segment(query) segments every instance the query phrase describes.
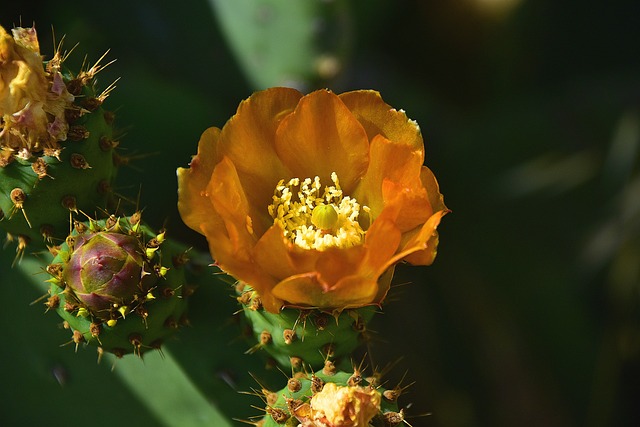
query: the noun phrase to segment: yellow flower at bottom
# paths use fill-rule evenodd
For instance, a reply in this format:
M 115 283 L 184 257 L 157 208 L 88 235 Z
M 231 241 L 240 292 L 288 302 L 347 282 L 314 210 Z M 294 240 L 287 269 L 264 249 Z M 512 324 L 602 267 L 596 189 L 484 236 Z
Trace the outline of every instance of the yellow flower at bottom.
M 326 383 L 322 390 L 313 396 L 310 403 L 311 415 L 307 425 L 322 427 L 367 427 L 370 421 L 380 410 L 381 395 L 374 389 L 369 387 L 365 388 L 357 386 L 339 386 L 333 383 Z
M 294 89 L 273 88 L 254 94 L 240 104 L 236 113 L 222 129 L 210 128 L 201 137 L 198 149 L 188 168 L 178 169 L 180 214 L 187 225 L 207 237 L 212 256 L 224 271 L 249 284 L 259 293 L 266 309 L 275 313 L 284 306 L 317 308 L 339 312 L 343 309 L 381 303 L 387 293 L 395 265 L 400 261 L 423 265 L 431 264 L 435 258 L 438 241 L 437 226 L 447 211 L 434 174 L 424 165 L 424 146 L 419 127 L 406 114 L 387 105 L 376 91 L 354 91 L 337 95 L 324 89 L 304 96 Z

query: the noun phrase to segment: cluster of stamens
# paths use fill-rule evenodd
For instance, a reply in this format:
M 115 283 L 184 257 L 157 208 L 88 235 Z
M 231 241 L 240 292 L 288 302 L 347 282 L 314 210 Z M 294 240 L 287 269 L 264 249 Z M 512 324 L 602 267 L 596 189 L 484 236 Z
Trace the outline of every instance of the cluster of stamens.
M 274 192 L 273 203 L 268 207 L 268 211 L 275 223 L 281 226 L 286 237 L 298 246 L 305 249 L 325 250 L 331 247 L 347 248 L 361 244 L 366 231 L 359 222 L 360 210 L 368 214 L 370 209 L 366 206 L 362 206 L 353 198 L 344 195 L 339 183 L 337 175 L 334 171 L 331 176 L 334 185 L 322 187 L 319 177 L 305 179 L 293 178 L 287 182 L 280 180 Z

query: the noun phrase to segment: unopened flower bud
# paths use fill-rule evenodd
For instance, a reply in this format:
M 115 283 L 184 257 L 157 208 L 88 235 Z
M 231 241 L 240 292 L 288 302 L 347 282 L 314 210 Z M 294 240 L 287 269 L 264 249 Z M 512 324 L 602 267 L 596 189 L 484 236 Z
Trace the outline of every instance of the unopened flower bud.
M 135 295 L 148 288 L 143 279 L 150 275 L 144 273 L 144 251 L 137 237 L 118 233 L 101 232 L 86 236 L 77 237 L 74 251 L 63 271 L 63 280 L 73 291 L 77 298 L 95 313 L 103 312 L 106 316 L 109 309 L 115 305 L 125 305 L 131 302 Z

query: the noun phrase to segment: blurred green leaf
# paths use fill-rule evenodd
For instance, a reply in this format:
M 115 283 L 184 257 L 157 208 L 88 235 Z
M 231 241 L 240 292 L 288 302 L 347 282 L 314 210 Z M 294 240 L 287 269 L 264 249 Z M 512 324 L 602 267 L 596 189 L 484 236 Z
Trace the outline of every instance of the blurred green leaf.
M 220 26 L 245 73 L 256 89 L 264 89 L 274 86 L 290 86 L 306 91 L 322 82 L 333 78 L 342 70 L 351 41 L 348 1 L 342 0 L 324 1 L 314 0 L 308 1 L 286 0 L 208 0 L 215 11 Z
M 209 401 L 195 385 L 181 368 L 179 362 L 171 355 L 170 351 L 165 349 L 161 352 L 152 352 L 144 356 L 144 362 L 131 357 L 116 361 L 113 356 L 108 358 L 114 365 L 114 371 L 123 382 L 138 398 L 141 404 L 149 409 L 164 426 L 171 427 L 209 427 L 213 426 L 226 427 L 232 425 L 216 407 L 214 402 Z
M 18 406 L 12 411 L 2 411 L 0 419 L 9 422 L 3 425 L 64 425 L 68 416 L 89 420 L 101 414 L 106 426 L 110 425 L 113 414 L 139 425 L 149 425 L 149 420 L 155 420 L 153 424 L 169 427 L 216 426 L 229 426 L 228 417 L 217 409 L 213 400 L 205 396 L 180 366 L 180 362 L 167 349 L 145 355 L 144 360 L 128 356 L 118 360 L 107 354 L 100 364 L 96 364 L 97 356 L 88 357 L 81 345 L 76 354 L 70 341 L 70 333 L 56 332 L 56 325 L 62 322 L 53 312 L 45 315 L 43 302 L 30 306 L 27 301 L 35 301 L 38 295 L 45 295 L 47 274 L 42 269 L 47 265 L 34 257 L 26 257 L 13 269 L 9 267 L 11 252 L 0 252 L 0 269 L 4 285 L 11 288 L 13 304 L 1 314 L 3 323 L 13 325 L 4 336 L 10 344 L 2 353 L 4 366 L 12 366 L 5 373 L 5 380 L 21 386 L 14 389 L 13 396 L 24 394 L 23 404 L 32 408 L 26 411 Z M 49 394 L 48 405 L 29 405 L 32 390 Z M 55 409 L 68 407 L 69 402 L 75 402 L 73 414 Z M 90 396 L 90 400 L 85 402 L 76 401 L 80 396 Z M 190 357 L 203 357 L 200 353 Z

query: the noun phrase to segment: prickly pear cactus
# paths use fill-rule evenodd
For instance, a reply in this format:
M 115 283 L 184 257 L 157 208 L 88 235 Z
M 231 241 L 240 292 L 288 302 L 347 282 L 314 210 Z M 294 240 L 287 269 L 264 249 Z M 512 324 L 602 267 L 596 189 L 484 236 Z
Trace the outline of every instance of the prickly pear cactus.
M 63 63 L 66 57 L 59 49 L 50 61 L 42 62 L 35 28 L 13 28 L 13 37 L 0 27 L 0 226 L 19 242 L 20 251 L 30 242 L 36 248 L 60 243 L 68 233 L 70 216 L 81 211 L 92 214 L 106 206 L 116 168 L 112 122 L 113 114 L 104 110 L 102 105 L 113 86 L 99 94 L 94 90 L 95 76 L 103 67 L 98 63 L 75 74 L 64 68 Z
M 56 311 L 64 320 L 64 326 L 72 331 L 72 342 L 77 346 L 82 343 L 98 346 L 99 355 L 104 351 L 110 352 L 119 357 L 130 352 L 140 355 L 151 349 L 157 349 L 167 337 L 171 336 L 180 325 L 186 323 L 186 298 L 192 292 L 186 281 L 183 267 L 187 261 L 185 252 L 165 241 L 164 233 L 156 234 L 141 224 L 139 213 L 128 218 L 112 216 L 105 220 L 76 223 L 74 230 L 57 250 L 57 255 L 46 271 L 51 275 L 49 297 L 46 303 L 48 309 Z
M 377 375 L 365 378 L 358 367 L 349 372 L 337 370 L 332 361 L 327 361 L 324 368 L 310 375 L 300 371 L 288 380 L 286 387 L 276 392 L 268 391 L 263 388 L 259 394 L 266 404 L 265 408 L 266 416 L 257 424 L 263 427 L 288 426 L 297 426 L 314 427 L 318 426 L 335 427 L 389 427 L 399 425 L 404 419 L 404 410 L 398 410 L 397 400 L 402 391 L 401 387 L 386 389 L 379 384 L 379 379 Z
M 247 352 L 265 351 L 284 369 L 291 367 L 298 369 L 306 365 L 318 370 L 323 364 L 328 356 L 336 360 L 349 355 L 368 338 L 366 326 L 376 311 L 376 307 L 364 307 L 357 309 L 348 309 L 336 316 L 319 310 L 286 308 L 276 314 L 269 312 L 262 307 L 259 296 L 251 287 L 244 285 L 238 298 L 245 317 L 248 321 L 256 343 Z

